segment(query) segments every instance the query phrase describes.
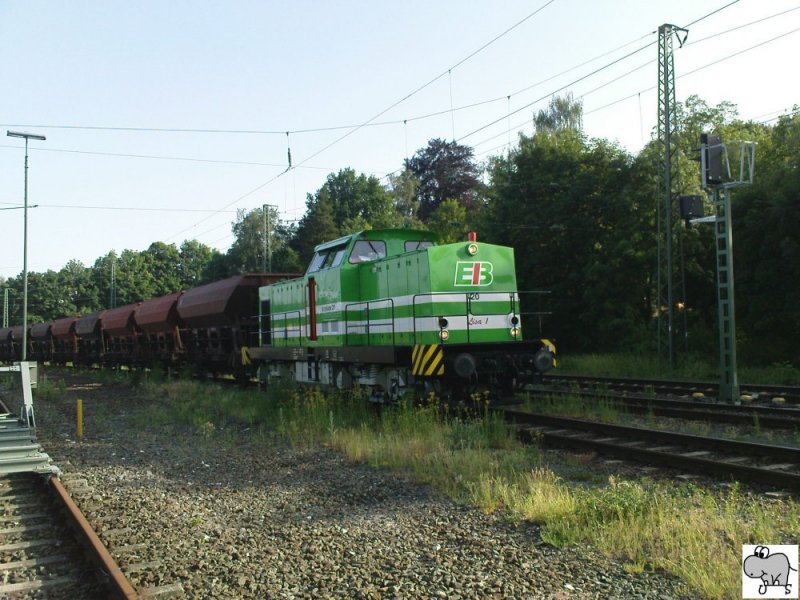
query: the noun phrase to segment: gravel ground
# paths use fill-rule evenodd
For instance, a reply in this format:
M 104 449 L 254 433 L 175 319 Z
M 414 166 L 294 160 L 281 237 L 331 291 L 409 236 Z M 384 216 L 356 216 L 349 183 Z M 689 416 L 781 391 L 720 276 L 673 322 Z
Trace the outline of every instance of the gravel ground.
M 352 463 L 328 449 L 296 449 L 246 430 L 202 435 L 180 428 L 143 425 L 144 419 L 131 417 L 146 407 L 135 391 L 123 386 L 107 386 L 71 380 L 65 396 L 36 402 L 39 436 L 83 510 L 135 587 L 146 594 L 195 598 L 661 598 L 680 598 L 677 580 L 661 574 L 628 574 L 620 565 L 587 548 L 558 549 L 541 542 L 536 525 L 510 523 L 500 514 L 489 515 L 453 502 L 394 473 Z M 86 419 L 84 440 L 75 441 L 75 399 L 83 398 Z

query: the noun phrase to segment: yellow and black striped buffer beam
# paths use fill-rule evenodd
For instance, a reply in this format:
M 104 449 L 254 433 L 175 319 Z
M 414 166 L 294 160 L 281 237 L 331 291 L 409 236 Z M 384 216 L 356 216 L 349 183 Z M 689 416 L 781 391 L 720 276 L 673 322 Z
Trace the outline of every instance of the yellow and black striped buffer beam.
M 414 345 L 412 353 L 412 374 L 415 376 L 439 376 L 444 375 L 444 350 L 441 345 L 435 344 L 433 345 Z

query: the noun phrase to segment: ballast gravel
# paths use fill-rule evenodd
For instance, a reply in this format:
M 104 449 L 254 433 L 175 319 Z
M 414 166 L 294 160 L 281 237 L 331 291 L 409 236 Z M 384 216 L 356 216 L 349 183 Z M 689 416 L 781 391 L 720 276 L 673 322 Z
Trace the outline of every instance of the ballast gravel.
M 537 525 L 510 523 L 501 513 L 489 514 L 454 502 L 393 472 L 353 463 L 328 448 L 293 448 L 267 435 L 241 428 L 205 428 L 201 431 L 148 421 L 146 401 L 128 386 L 93 384 L 67 376 L 67 393 L 35 403 L 40 441 L 62 472 L 68 489 L 135 588 L 145 597 L 221 598 L 539 598 L 666 599 L 681 598 L 678 580 L 660 573 L 630 574 L 619 564 L 586 547 L 559 549 L 541 542 Z M 81 441 L 76 439 L 76 398 L 82 398 L 86 431 Z

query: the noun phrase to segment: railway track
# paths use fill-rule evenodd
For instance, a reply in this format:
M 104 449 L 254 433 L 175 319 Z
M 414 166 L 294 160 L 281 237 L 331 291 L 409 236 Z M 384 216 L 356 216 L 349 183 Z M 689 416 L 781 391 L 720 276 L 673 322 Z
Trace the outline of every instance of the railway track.
M 532 413 L 512 407 L 502 407 L 504 418 L 518 427 L 520 437 L 527 441 L 539 441 L 547 446 L 594 451 L 606 455 L 709 475 L 716 478 L 720 477 L 752 482 L 800 492 L 800 449 L 796 448 L 753 443 L 602 423 L 586 420 Z
M 654 398 L 639 394 L 615 393 L 584 390 L 578 393 L 580 398 L 598 402 L 607 402 L 610 406 L 635 414 L 648 414 L 681 419 L 754 426 L 776 429 L 800 429 L 800 408 L 744 404 L 740 405 L 719 404 L 707 401 Z M 573 397 L 577 393 L 564 390 L 530 390 L 531 403 L 535 405 L 538 398 Z
M 543 377 L 544 383 L 556 386 L 573 386 L 577 385 L 583 388 L 600 388 L 604 390 L 631 393 L 644 393 L 647 389 L 659 395 L 670 396 L 691 396 L 695 394 L 702 394 L 707 397 L 715 398 L 718 391 L 718 384 L 710 382 L 698 382 L 623 378 L 601 377 L 574 375 L 548 374 Z M 800 404 L 800 386 L 788 386 L 753 384 L 740 384 L 741 395 L 751 396 L 754 401 L 770 402 L 775 398 L 784 398 L 786 404 Z
M 59 472 L 37 441 L 29 383 L 27 377 L 22 377 L 23 391 L 18 399 L 19 410 L 12 414 L 4 404 L 0 419 L 0 599 L 48 598 L 105 599 L 112 598 L 135 599 L 137 595 L 62 484 L 58 476 Z M 29 367 L 23 362 L 23 373 Z
M 67 495 L 55 476 L 49 480 L 35 473 L 17 473 L 0 477 L 0 593 L 0 598 L 40 598 L 45 597 L 97 599 L 114 598 L 136 598 L 133 588 L 124 589 L 107 571 L 102 577 L 98 577 L 102 572 L 85 552 L 83 538 L 85 534 L 80 527 L 76 536 L 74 512 L 66 504 L 63 495 Z

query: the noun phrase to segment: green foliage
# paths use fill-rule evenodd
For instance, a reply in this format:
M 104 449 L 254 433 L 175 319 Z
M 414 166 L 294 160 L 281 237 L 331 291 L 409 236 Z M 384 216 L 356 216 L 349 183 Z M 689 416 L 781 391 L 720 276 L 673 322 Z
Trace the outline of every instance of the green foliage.
M 646 569 L 663 569 L 678 576 L 696 593 L 709 598 L 737 597 L 741 589 L 741 545 L 764 539 L 773 539 L 778 543 L 787 543 L 797 535 L 800 510 L 794 501 L 766 502 L 756 497 L 741 495 L 737 486 L 727 493 L 715 493 L 690 485 L 619 480 L 612 477 L 606 487 L 573 490 L 575 510 L 547 520 L 542 532 L 542 539 L 557 546 L 567 546 L 587 542 L 592 543 L 608 554 L 627 561 L 631 572 Z
M 276 207 L 267 205 L 265 215 L 263 207 L 247 211 L 241 210 L 237 211 L 237 218 L 232 227 L 235 239 L 225 257 L 226 267 L 229 275 L 251 272 L 267 271 L 276 272 L 297 272 L 302 270 L 297 254 L 288 244 L 294 232 L 293 228 L 282 224 Z
M 322 187 L 316 193 L 307 195 L 307 211 L 298 226 L 292 245 L 299 257 L 302 264 L 306 264 L 312 255 L 314 247 L 319 244 L 356 231 L 374 228 L 383 228 L 399 226 L 403 223 L 402 215 L 396 210 L 392 196 L 374 176 L 358 175 L 350 168 L 329 175 Z
M 411 228 L 422 228 L 422 222 L 418 219 L 417 214 L 419 210 L 419 204 L 418 193 L 420 185 L 419 179 L 408 168 L 404 168 L 398 175 L 391 174 L 388 176 L 389 182 L 389 188 L 394 198 L 395 208 L 401 217 L 403 226 Z
M 439 238 L 442 243 L 451 243 L 466 239 L 466 235 L 470 228 L 469 221 L 466 209 L 462 206 L 454 199 L 447 199 L 439 205 L 439 206 L 428 219 L 427 225 L 430 229 L 438 234 Z
M 494 193 L 486 236 L 495 242 L 513 246 L 516 250 L 518 286 L 523 290 L 550 289 L 555 299 L 552 318 L 548 319 L 548 333 L 558 339 L 562 348 L 574 350 L 586 348 L 623 346 L 641 338 L 647 324 L 649 309 L 646 302 L 649 286 L 647 249 L 652 242 L 649 224 L 652 215 L 638 203 L 627 187 L 633 173 L 632 158 L 619 148 L 603 141 L 587 141 L 578 131 L 566 130 L 538 133 L 532 138 L 521 137 L 519 148 L 506 160 L 494 160 L 489 169 Z
M 769 137 L 757 147 L 757 169 L 754 185 L 733 192 L 734 253 L 737 299 L 737 326 L 743 335 L 741 354 L 743 359 L 762 362 L 790 361 L 795 365 L 800 365 L 800 349 L 796 341 L 800 336 L 800 322 L 797 299 L 800 295 L 800 115 L 781 118 Z
M 579 132 L 582 128 L 582 121 L 583 111 L 582 100 L 575 101 L 572 93 L 568 92 L 565 96 L 554 96 L 551 100 L 547 109 L 540 110 L 534 117 L 534 126 L 536 132 L 553 132 L 570 129 Z

